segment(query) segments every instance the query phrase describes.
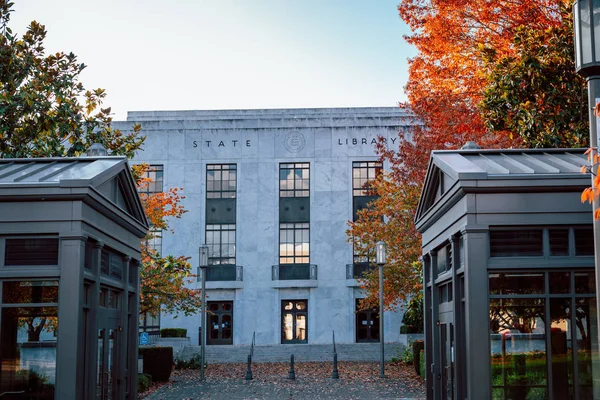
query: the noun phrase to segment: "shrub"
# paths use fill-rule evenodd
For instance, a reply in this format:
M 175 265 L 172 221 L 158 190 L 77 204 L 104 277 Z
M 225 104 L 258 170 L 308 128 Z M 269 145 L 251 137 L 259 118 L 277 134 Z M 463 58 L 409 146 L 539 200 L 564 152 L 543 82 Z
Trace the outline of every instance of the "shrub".
M 148 374 L 138 374 L 138 393 L 141 393 L 147 391 L 150 387 L 152 383 L 152 377 Z
M 424 379 L 426 378 L 425 365 L 425 355 L 424 350 L 421 350 L 419 356 L 419 375 Z
M 140 347 L 139 352 L 143 359 L 143 373 L 151 375 L 153 381 L 168 381 L 171 373 L 173 362 L 173 347 Z
M 399 329 L 401 334 L 414 333 L 423 333 L 424 326 L 423 305 L 423 298 L 421 293 L 420 293 L 409 301 L 404 314 L 402 321 L 403 326 Z
M 175 364 L 175 368 L 178 369 L 199 369 L 201 366 L 201 358 L 200 354 L 197 354 L 193 356 L 188 360 L 179 360 L 181 359 L 176 360 Z
M 424 341 L 422 340 L 415 340 L 412 344 L 413 364 L 415 371 L 416 375 L 420 373 L 420 366 L 421 358 L 420 360 L 421 353 L 424 349 Z
M 185 338 L 187 335 L 187 329 L 181 328 L 165 328 L 160 330 L 160 334 L 161 338 Z

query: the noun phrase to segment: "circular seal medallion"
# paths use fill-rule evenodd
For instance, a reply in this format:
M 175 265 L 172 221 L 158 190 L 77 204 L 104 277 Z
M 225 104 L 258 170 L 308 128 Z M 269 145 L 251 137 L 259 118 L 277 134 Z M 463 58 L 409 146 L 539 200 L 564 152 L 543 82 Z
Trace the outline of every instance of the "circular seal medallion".
M 290 132 L 286 134 L 284 141 L 284 145 L 287 150 L 292 153 L 296 153 L 302 151 L 305 146 L 306 141 L 303 134 L 299 132 Z

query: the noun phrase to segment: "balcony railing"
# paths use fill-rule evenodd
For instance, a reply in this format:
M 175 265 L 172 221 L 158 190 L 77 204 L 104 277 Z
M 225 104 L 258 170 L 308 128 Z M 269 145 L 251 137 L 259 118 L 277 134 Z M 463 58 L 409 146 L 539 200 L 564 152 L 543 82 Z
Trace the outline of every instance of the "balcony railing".
M 272 280 L 317 280 L 317 264 L 279 264 L 272 266 Z
M 221 264 L 223 265 L 211 265 L 206 268 L 206 282 L 215 281 L 243 281 L 243 266 Z M 198 267 L 198 281 L 201 281 L 203 269 Z
M 366 262 L 362 263 L 347 264 L 346 267 L 347 267 L 346 272 L 346 279 L 356 279 L 361 278 L 364 272 L 368 272 L 374 269 L 376 267 Z

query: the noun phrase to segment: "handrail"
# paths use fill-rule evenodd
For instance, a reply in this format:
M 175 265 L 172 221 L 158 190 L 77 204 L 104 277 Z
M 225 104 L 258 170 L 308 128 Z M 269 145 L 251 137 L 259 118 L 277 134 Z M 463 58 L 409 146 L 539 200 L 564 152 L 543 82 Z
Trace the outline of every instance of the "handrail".
M 333 352 L 334 354 L 337 353 L 336 350 L 335 335 L 335 332 L 333 329 Z

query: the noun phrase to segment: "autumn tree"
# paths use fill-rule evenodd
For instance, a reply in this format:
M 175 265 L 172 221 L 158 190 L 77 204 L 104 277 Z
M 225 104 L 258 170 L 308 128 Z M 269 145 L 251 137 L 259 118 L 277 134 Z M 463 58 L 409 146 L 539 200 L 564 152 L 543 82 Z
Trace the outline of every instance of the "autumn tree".
M 112 128 L 111 108 L 100 108 L 106 94 L 103 89 L 86 90 L 79 78 L 85 67 L 74 54 L 60 52 L 46 56 L 44 47 L 45 27 L 34 20 L 21 37 L 14 34 L 8 25 L 13 3 L 6 0 L 0 0 L 0 157 L 6 158 L 25 157 L 53 157 L 80 156 L 94 143 L 100 143 L 113 155 L 122 155 L 132 159 L 136 151 L 140 150 L 145 138 L 140 135 L 141 127 L 136 124 L 128 134 Z M 141 284 L 140 295 L 141 311 L 157 314 L 162 306 L 166 311 L 190 313 L 198 309 L 200 302 L 199 292 L 185 286 L 194 279 L 188 259 L 182 256 L 162 255 L 154 251 L 144 242 L 142 249 Z M 152 228 L 148 238 L 153 230 L 168 229 L 168 218 L 179 218 L 184 211 L 180 203 L 181 199 L 180 189 L 175 188 L 163 193 L 155 193 L 141 196 L 144 207 Z M 147 179 L 143 179 L 144 166 L 132 168 L 141 188 L 148 184 Z M 31 321 L 31 330 L 33 334 L 48 326 L 47 321 Z
M 586 136 L 582 134 L 585 122 L 578 118 L 587 95 L 579 77 L 567 84 L 569 77 L 560 75 L 568 70 L 573 51 L 569 46 L 571 21 L 567 19 L 571 0 L 543 0 L 532 2 L 473 0 L 402 0 L 398 8 L 401 17 L 413 31 L 404 38 L 417 49 L 418 54 L 409 61 L 409 76 L 405 91 L 408 101 L 399 105 L 409 112 L 408 123 L 412 124 L 411 132 L 400 135 L 398 149 L 387 148 L 383 141 L 378 144 L 378 154 L 390 167 L 378 184 L 379 199 L 371 204 L 372 209 L 363 212 L 359 220 L 351 224 L 347 234 L 362 244 L 365 252 L 373 251 L 376 240 L 382 239 L 390 242 L 388 257 L 391 261 L 385 271 L 386 306 L 393 306 L 421 290 L 418 281 L 420 270 L 414 262 L 419 259 L 421 243 L 413 222 L 431 151 L 459 148 L 468 141 L 474 141 L 484 148 L 507 148 L 519 146 L 564 145 L 584 145 Z M 376 304 L 379 289 L 377 271 L 372 271 L 363 282 L 370 304 Z
M 138 187 L 142 192 L 140 196 L 150 224 L 150 228 L 146 239 L 142 244 L 142 266 L 140 270 L 140 314 L 143 315 L 147 313 L 155 316 L 162 310 L 169 313 L 183 312 L 187 316 L 197 311 L 201 305 L 201 298 L 199 290 L 186 287 L 193 282 L 195 277 L 192 273 L 192 269 L 187 257 L 182 256 L 162 255 L 149 245 L 154 233 L 158 231 L 169 230 L 168 218 L 180 218 L 186 211 L 181 204 L 181 200 L 185 197 L 180 194 L 181 188 L 170 188 L 165 192 L 147 194 L 142 191 L 150 183 L 150 179 L 143 177 L 148 167 L 147 163 L 134 166 L 135 174 L 138 178 Z

